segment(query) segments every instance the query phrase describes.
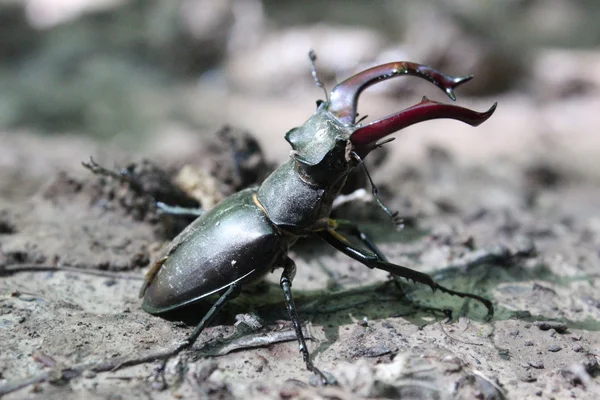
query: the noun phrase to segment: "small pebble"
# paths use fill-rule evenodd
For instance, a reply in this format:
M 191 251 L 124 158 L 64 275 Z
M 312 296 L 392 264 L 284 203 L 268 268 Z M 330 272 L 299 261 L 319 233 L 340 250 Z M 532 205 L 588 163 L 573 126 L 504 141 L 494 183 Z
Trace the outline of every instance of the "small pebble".
M 33 295 L 25 294 L 18 292 L 17 291 L 15 297 L 18 297 L 20 301 L 31 302 L 36 301 L 37 297 Z
M 524 345 L 529 347 L 530 346 L 534 346 L 534 342 L 530 340 L 527 341 L 526 342 L 525 340 Z
M 523 382 L 528 382 L 526 383 L 538 381 L 537 380 L 537 378 L 532 375 L 532 374 L 528 372 L 528 373 L 523 374 L 518 378 Z
M 537 321 L 533 323 L 536 326 L 541 330 L 546 331 L 552 329 L 559 333 L 564 333 L 568 328 L 568 327 L 566 323 L 551 321 Z
M 309 384 L 312 386 L 322 386 L 321 378 L 315 374 L 312 374 L 310 378 L 309 379 Z M 327 380 L 328 384 L 335 385 L 337 382 L 333 375 L 327 372 L 323 372 L 324 375 Z
M 166 383 L 162 381 L 155 381 L 151 383 L 151 388 L 156 391 L 164 391 L 167 387 Z
M 550 345 L 547 349 L 548 351 L 553 352 L 557 352 L 563 349 L 562 348 L 562 347 L 558 345 Z
M 85 370 L 82 375 L 83 375 L 84 378 L 90 379 L 96 377 L 96 373 L 93 371 L 89 370 Z
M 527 364 L 533 368 L 538 369 L 542 369 L 544 368 L 544 364 L 540 361 L 531 361 Z

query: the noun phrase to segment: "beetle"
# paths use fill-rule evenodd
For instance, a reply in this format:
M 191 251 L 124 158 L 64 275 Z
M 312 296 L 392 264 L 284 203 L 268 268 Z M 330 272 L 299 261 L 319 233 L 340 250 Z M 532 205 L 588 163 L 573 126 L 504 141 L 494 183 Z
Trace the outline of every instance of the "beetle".
M 317 101 L 316 111 L 302 126 L 291 129 L 284 135 L 292 149 L 289 159 L 268 176 L 259 187 L 248 188 L 232 195 L 207 212 L 184 209 L 158 204 L 164 212 L 175 214 L 196 213 L 199 217 L 174 239 L 147 274 L 140 295 L 143 299 L 142 309 L 151 314 L 165 314 L 216 294 L 220 296 L 189 336 L 171 356 L 192 345 L 200 334 L 227 302 L 239 295 L 242 287 L 258 281 L 276 268 L 283 268 L 280 283 L 288 313 L 296 334 L 303 360 L 308 370 L 316 374 L 325 385 L 327 377 L 312 363 L 295 306 L 291 289 L 296 270 L 295 262 L 288 256 L 288 251 L 300 237 L 317 236 L 336 249 L 372 269 L 380 269 L 402 278 L 427 285 L 432 289 L 481 302 L 487 309 L 489 318 L 494 314 L 491 300 L 473 294 L 455 291 L 440 285 L 429 275 L 389 262 L 379 249 L 353 222 L 330 219 L 333 201 L 339 195 L 348 175 L 377 146 L 380 139 L 410 125 L 431 119 L 446 118 L 458 120 L 475 127 L 487 120 L 496 111 L 496 102 L 484 113 L 423 98 L 418 104 L 366 125 L 356 122 L 358 98 L 362 91 L 372 85 L 385 80 L 406 75 L 416 76 L 434 84 L 444 91 L 450 99 L 455 100 L 454 89 L 470 80 L 473 76 L 457 77 L 444 74 L 430 67 L 416 63 L 399 61 L 376 66 L 359 73 L 338 84 L 324 100 Z M 315 56 L 311 51 L 312 72 L 317 84 L 322 87 L 314 66 Z M 345 235 L 356 238 L 363 246 L 359 247 L 352 244 Z

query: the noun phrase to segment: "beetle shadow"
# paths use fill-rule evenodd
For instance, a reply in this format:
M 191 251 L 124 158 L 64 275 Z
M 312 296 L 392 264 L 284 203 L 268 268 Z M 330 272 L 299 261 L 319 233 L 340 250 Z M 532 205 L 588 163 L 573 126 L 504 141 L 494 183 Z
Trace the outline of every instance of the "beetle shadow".
M 551 311 L 546 315 L 539 306 L 536 313 L 526 309 L 511 309 L 495 304 L 495 314 L 490 322 L 486 317 L 487 309 L 474 299 L 464 299 L 439 292 L 433 293 L 427 286 L 410 284 L 402 286 L 410 300 L 399 293 L 394 285 L 381 283 L 326 294 L 314 295 L 306 293 L 300 293 L 296 296 L 299 314 L 303 321 L 311 321 L 323 328 L 326 338 L 310 353 L 313 358 L 329 349 L 340 337 L 340 327 L 355 324 L 367 326 L 367 322 L 398 317 L 419 328 L 446 320 L 446 310 L 452 310 L 452 321 L 456 321 L 459 317 L 466 316 L 470 319 L 484 323 L 505 320 L 520 320 L 531 323 L 538 321 L 549 321 L 565 323 L 570 329 L 578 329 L 592 331 L 600 331 L 600 322 L 589 317 L 583 320 L 573 320 L 564 316 L 556 317 L 556 312 Z M 544 286 L 544 282 L 560 287 L 568 285 L 572 282 L 589 280 L 589 276 L 571 277 L 567 278 L 555 274 L 545 265 L 526 266 L 524 261 L 504 264 L 491 263 L 478 265 L 467 270 L 459 268 L 446 268 L 432 274 L 435 280 L 446 287 L 467 292 L 475 292 L 494 301 L 492 294 L 521 291 L 517 296 L 527 296 L 534 299 L 531 304 L 541 304 L 539 296 L 556 296 L 554 290 Z M 383 346 L 372 350 L 376 356 Z
M 337 287 L 319 290 L 304 290 L 293 287 L 296 307 L 302 322 L 311 322 L 322 328 L 325 337 L 311 353 L 312 358 L 326 351 L 340 339 L 340 327 L 361 323 L 363 316 L 372 321 L 396 317 L 420 328 L 447 319 L 446 310 L 453 310 L 453 320 L 465 315 L 474 320 L 485 322 L 486 310 L 483 305 L 472 299 L 464 299 L 439 292 L 433 293 L 429 287 L 419 284 L 402 284 L 406 297 L 389 281 L 349 288 L 346 281 Z M 539 290 L 539 282 L 546 282 L 557 285 L 568 285 L 571 281 L 590 279 L 585 277 L 567 279 L 554 274 L 544 263 L 532 266 L 520 259 L 513 262 L 489 262 L 466 268 L 450 267 L 431 273 L 434 279 L 447 288 L 477 294 L 494 300 L 493 294 L 499 295 L 507 291 L 523 291 L 531 294 Z M 256 287 L 245 289 L 241 296 L 229 302 L 217 316 L 211 325 L 233 325 L 237 314 L 255 313 L 264 320 L 263 330 L 267 330 L 279 320 L 289 320 L 281 289 L 277 283 L 264 282 Z M 541 320 L 563 322 L 574 329 L 600 330 L 600 325 L 595 321 L 575 321 L 531 312 L 525 309 L 517 310 L 506 308 L 496 304 L 493 321 L 517 319 L 529 322 Z M 338 252 L 316 238 L 302 241 L 294 247 L 295 257 L 301 259 L 310 265 L 323 265 L 322 259 Z M 181 321 L 190 326 L 196 325 L 210 307 L 210 301 L 197 303 L 170 314 L 168 319 Z M 397 241 L 400 236 L 403 240 L 422 237 L 423 232 L 405 232 L 387 240 Z M 226 343 L 240 335 L 232 335 L 221 342 Z M 377 234 L 372 236 L 379 243 Z

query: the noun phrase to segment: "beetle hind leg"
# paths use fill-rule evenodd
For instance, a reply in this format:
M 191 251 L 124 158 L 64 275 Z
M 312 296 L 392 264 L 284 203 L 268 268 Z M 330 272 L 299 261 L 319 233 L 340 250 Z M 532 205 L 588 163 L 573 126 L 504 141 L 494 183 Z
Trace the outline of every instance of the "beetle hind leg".
M 487 309 L 487 314 L 486 319 L 492 319 L 494 312 L 493 304 L 489 299 L 470 293 L 451 290 L 437 283 L 430 275 L 388 262 L 374 251 L 372 252 L 361 249 L 354 246 L 343 236 L 334 229 L 337 227 L 334 220 L 330 220 L 333 224 L 328 227 L 328 229 L 317 232 L 323 240 L 338 250 L 368 267 L 387 271 L 396 276 L 402 277 L 409 280 L 427 285 L 434 291 L 438 290 L 445 293 L 463 298 L 470 298 L 478 301 L 484 305 Z M 367 242 L 364 243 L 370 248 Z M 358 228 L 354 228 L 359 232 Z
M 334 383 L 315 366 L 310 359 L 310 355 L 306 344 L 299 317 L 296 309 L 291 290 L 292 282 L 296 272 L 296 267 L 294 261 L 289 258 L 287 258 L 280 280 L 280 285 L 284 293 L 285 301 L 289 316 L 294 328 L 299 344 L 299 349 L 302 354 L 307 369 L 317 375 L 323 385 Z
M 358 227 L 358 225 L 348 220 L 338 219 L 328 219 L 328 226 L 337 232 L 341 231 L 356 238 L 374 254 L 377 256 L 380 261 L 389 262 L 386 256 L 370 238 Z M 403 288 L 401 282 L 397 279 L 397 275 L 391 274 L 392 281 L 396 289 L 399 293 L 400 297 L 404 298 L 411 302 L 413 301 L 406 293 Z
M 347 220 L 335 219 L 329 219 L 328 221 L 329 229 L 332 230 L 345 232 L 361 241 L 370 251 L 376 255 L 378 259 L 384 262 L 388 262 L 387 257 L 383 253 L 375 244 L 356 224 L 352 222 Z

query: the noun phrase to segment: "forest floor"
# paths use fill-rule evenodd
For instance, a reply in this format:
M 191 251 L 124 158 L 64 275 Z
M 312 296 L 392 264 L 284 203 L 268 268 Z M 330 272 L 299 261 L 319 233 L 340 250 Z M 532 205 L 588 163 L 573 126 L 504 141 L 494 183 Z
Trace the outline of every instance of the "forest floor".
M 199 339 L 194 348 L 169 361 L 163 374 L 157 372 L 158 362 L 140 362 L 146 356 L 173 347 L 187 336 L 204 310 L 194 309 L 182 317 L 186 323 L 151 316 L 141 309 L 138 292 L 146 271 L 168 241 L 173 222 L 158 216 L 125 184 L 94 176 L 79 165 L 90 155 L 104 154 L 104 160 L 137 160 L 132 154 L 115 155 L 84 139 L 3 134 L 0 158 L 4 159 L 0 184 L 0 392 L 7 398 L 154 398 L 340 398 L 381 397 L 398 398 L 600 398 L 600 296 L 600 189 L 595 176 L 571 175 L 548 159 L 527 165 L 507 161 L 465 167 L 443 146 L 431 145 L 420 162 L 380 177 L 385 200 L 407 218 L 404 229 L 398 231 L 372 202 L 357 200 L 341 206 L 335 214 L 358 221 L 392 262 L 429 273 L 445 287 L 476 293 L 492 300 L 496 311 L 489 322 L 482 304 L 435 292 L 420 284 L 402 283 L 406 298 L 390 282 L 386 272 L 370 270 L 316 240 L 303 240 L 290 253 L 299 268 L 293 288 L 301 319 L 305 321 L 313 363 L 337 379 L 338 386 L 315 387 L 301 357 L 278 284 L 278 271 L 270 275 L 267 283 L 233 301 Z M 258 316 L 259 325 L 253 329 L 240 320 Z M 133 360 L 137 365 L 114 369 L 122 363 Z M 453 310 L 448 322 L 444 309 Z

